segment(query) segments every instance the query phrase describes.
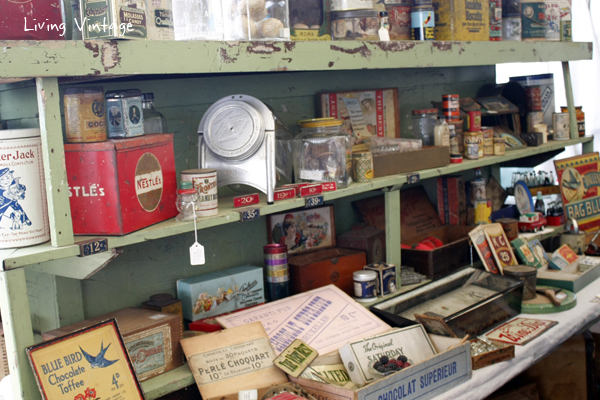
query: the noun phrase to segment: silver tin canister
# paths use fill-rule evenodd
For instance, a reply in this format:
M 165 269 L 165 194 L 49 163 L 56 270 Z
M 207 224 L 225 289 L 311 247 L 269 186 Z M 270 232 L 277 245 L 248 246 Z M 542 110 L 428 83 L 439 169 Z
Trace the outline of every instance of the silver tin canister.
M 128 138 L 144 135 L 143 123 L 142 102 L 141 90 L 136 89 L 109 91 L 105 93 L 105 98 L 106 104 L 105 108 L 108 137 L 112 139 L 119 138 Z
M 213 216 L 218 214 L 217 174 L 217 169 L 192 169 L 188 170 L 182 171 L 180 180 L 192 182 L 193 186 L 197 189 L 199 195 L 196 204 L 196 216 L 203 217 Z
M 0 248 L 10 248 L 30 246 L 48 241 L 50 237 L 44 174 L 40 133 L 40 129 L 21 129 L 17 130 L 0 130 Z

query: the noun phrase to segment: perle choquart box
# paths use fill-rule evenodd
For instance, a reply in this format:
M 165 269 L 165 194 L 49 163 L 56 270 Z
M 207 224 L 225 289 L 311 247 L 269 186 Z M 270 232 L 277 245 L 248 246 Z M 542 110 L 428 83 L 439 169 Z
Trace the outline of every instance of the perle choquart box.
M 172 134 L 153 134 L 127 139 L 109 140 L 104 142 L 77 144 L 65 144 L 66 167 L 68 176 L 69 194 L 74 233 L 78 235 L 123 235 L 174 217 L 178 214 L 175 204 L 177 186 Z

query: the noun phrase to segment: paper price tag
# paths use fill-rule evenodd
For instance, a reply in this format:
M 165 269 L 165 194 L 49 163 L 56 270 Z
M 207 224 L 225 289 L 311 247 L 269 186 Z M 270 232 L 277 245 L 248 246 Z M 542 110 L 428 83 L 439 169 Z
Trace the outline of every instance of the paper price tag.
M 380 28 L 378 33 L 379 33 L 380 42 L 381 41 L 390 41 L 390 37 L 389 32 L 388 30 L 384 28 Z
M 205 264 L 205 256 L 204 247 L 197 242 L 195 242 L 190 248 L 190 259 L 191 265 L 201 265 Z

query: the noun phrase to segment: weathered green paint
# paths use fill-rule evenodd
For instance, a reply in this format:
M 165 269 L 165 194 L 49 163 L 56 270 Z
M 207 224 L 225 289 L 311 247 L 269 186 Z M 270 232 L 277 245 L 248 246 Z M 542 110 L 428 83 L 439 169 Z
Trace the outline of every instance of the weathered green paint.
M 65 163 L 64 148 L 62 137 L 62 127 L 60 117 L 60 98 L 57 78 L 36 78 L 38 106 L 42 144 L 46 190 L 52 245 L 58 247 L 73 244 L 74 242 Z
M 35 400 L 40 399 L 40 394 L 24 348 L 34 345 L 34 340 L 24 268 L 12 271 L 0 271 L 0 308 L 10 374 L 11 384 L 14 400 Z
M 157 399 L 165 395 L 191 385 L 195 384 L 193 376 L 187 363 L 182 366 L 141 383 L 142 388 L 144 392 L 146 400 L 152 400 Z
M 113 75 L 262 72 L 287 70 L 308 71 L 362 69 L 386 69 L 488 65 L 510 62 L 566 61 L 592 58 L 592 44 L 575 42 L 443 42 L 435 41 L 373 42 L 351 41 L 329 42 L 222 42 L 200 41 L 173 42 L 151 41 L 114 41 L 54 41 L 30 42 L 0 41 L 0 76 L 13 78 Z
M 49 274 L 62 277 L 75 279 L 79 280 L 88 279 L 115 259 L 122 251 L 114 248 L 106 252 L 84 257 L 69 257 L 69 258 L 28 265 L 27 269 L 33 271 Z
M 566 62 L 562 62 L 563 73 L 565 86 L 565 90 L 569 115 L 570 127 L 570 135 L 571 139 L 575 139 L 579 137 L 577 123 L 572 84 L 570 72 L 570 67 L 568 61 L 564 61 Z
M 585 154 L 590 153 L 594 151 L 594 144 L 593 137 L 590 141 L 582 143 L 582 154 Z
M 385 212 L 386 220 L 386 262 L 397 265 L 397 286 L 401 285 L 400 277 L 401 253 L 400 245 L 401 241 L 401 220 L 400 215 L 401 213 L 400 190 L 384 191 Z

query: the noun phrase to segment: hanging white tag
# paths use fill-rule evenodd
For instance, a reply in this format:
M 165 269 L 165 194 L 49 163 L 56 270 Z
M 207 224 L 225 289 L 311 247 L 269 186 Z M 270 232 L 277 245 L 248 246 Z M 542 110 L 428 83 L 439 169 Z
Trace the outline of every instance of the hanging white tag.
M 379 37 L 380 41 L 390 41 L 389 31 L 383 27 L 379 29 Z
M 190 248 L 190 259 L 191 265 L 201 265 L 205 264 L 205 256 L 204 247 L 197 242 L 195 242 Z

